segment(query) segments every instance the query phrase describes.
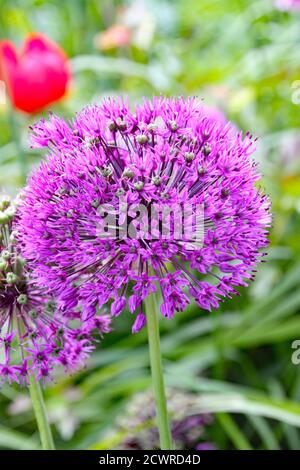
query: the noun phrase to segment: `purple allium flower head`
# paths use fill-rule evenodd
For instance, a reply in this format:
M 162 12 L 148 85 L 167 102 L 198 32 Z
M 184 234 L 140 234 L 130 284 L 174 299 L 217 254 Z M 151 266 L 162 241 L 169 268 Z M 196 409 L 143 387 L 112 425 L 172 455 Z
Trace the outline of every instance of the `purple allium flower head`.
M 15 216 L 16 206 L 7 196 L 1 196 L 0 201 L 0 385 L 6 381 L 27 384 L 28 374 L 34 374 L 37 379 L 45 380 L 49 378 L 55 366 L 61 366 L 66 370 L 71 370 L 85 363 L 86 358 L 94 347 L 91 336 L 91 332 L 96 330 L 101 334 L 109 330 L 109 316 L 95 317 L 83 323 L 77 312 L 69 311 L 63 314 L 56 309 L 56 303 L 54 298 L 32 282 L 28 268 L 20 255 L 17 240 L 17 232 L 12 230 L 13 220 Z
M 92 317 L 98 308 L 110 301 L 112 315 L 119 315 L 126 306 L 137 316 L 132 330 L 136 332 L 145 325 L 144 299 L 159 286 L 162 295 L 161 312 L 166 317 L 171 318 L 175 311 L 184 311 L 192 297 L 203 309 L 217 308 L 220 301 L 237 293 L 236 288 L 247 284 L 253 277 L 257 263 L 263 254 L 260 250 L 267 245 L 267 229 L 270 225 L 269 202 L 256 186 L 259 176 L 256 165 L 251 156 L 255 149 L 254 141 L 248 133 L 244 137 L 231 124 L 211 116 L 197 99 L 175 99 L 155 98 L 138 105 L 133 113 L 125 100 L 106 100 L 99 105 L 87 106 L 70 124 L 53 114 L 48 121 L 42 120 L 34 126 L 32 133 L 33 146 L 48 147 L 48 157 L 32 175 L 24 192 L 20 212 L 19 232 L 24 254 L 39 286 L 46 286 L 58 296 L 60 309 L 81 309 L 86 319 Z
M 276 0 L 275 3 L 278 9 L 286 11 L 291 10 L 295 10 L 300 9 L 300 0 Z
M 201 399 L 194 394 L 176 389 L 167 389 L 167 395 L 168 411 L 173 442 L 176 450 L 184 449 L 211 450 L 217 449 L 215 445 L 207 440 L 209 437 L 209 429 L 210 425 L 213 421 L 213 416 L 208 414 L 199 413 L 199 401 L 201 404 Z M 117 417 L 115 425 L 108 433 L 116 437 L 120 435 L 122 439 L 117 446 L 118 449 L 127 450 L 159 449 L 159 436 L 157 428 L 153 426 L 156 413 L 155 409 L 155 405 L 152 393 L 146 391 L 134 395 L 128 403 L 123 414 Z

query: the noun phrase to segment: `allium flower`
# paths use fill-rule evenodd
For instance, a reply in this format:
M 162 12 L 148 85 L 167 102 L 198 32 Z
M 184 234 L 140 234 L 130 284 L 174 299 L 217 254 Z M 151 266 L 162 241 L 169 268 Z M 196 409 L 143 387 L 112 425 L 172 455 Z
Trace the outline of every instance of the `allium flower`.
M 68 65 L 67 58 L 64 51 L 55 43 L 41 33 L 32 33 L 25 40 L 21 50 L 19 53 L 13 44 L 7 40 L 0 41 L 0 80 L 5 81 L 13 106 L 17 109 L 29 113 L 34 113 L 42 109 L 63 97 L 67 90 L 71 76 Z
M 57 309 L 55 299 L 41 289 L 35 286 L 31 279 L 30 274 L 23 259 L 21 258 L 16 240 L 17 234 L 12 228 L 16 207 L 7 196 L 2 196 L 0 200 L 0 342 L 0 384 L 6 381 L 11 382 L 27 383 L 28 375 L 33 373 L 37 380 L 41 379 L 46 380 L 51 374 L 54 366 L 61 366 L 66 370 L 72 370 L 76 367 L 84 364 L 87 357 L 94 348 L 91 336 L 92 331 L 97 330 L 101 335 L 109 330 L 110 319 L 106 316 L 96 316 L 86 322 L 82 321 L 77 311 L 65 311 L 63 316 Z
M 173 99 L 155 98 L 137 106 L 133 114 L 124 100 L 110 100 L 85 108 L 71 124 L 51 114 L 49 122 L 42 120 L 34 126 L 32 140 L 34 146 L 49 148 L 48 158 L 32 175 L 24 192 L 20 213 L 19 228 L 24 257 L 28 259 L 37 283 L 41 286 L 46 286 L 58 296 L 60 309 L 81 307 L 87 317 L 93 316 L 97 308 L 112 300 L 111 315 L 119 315 L 126 306 L 136 315 L 132 331 L 137 331 L 145 325 L 144 299 L 159 286 L 162 296 L 161 311 L 164 317 L 172 317 L 175 311 L 184 311 L 191 298 L 195 299 L 199 306 L 208 310 L 218 307 L 220 301 L 237 293 L 236 288 L 247 284 L 253 277 L 256 265 L 262 256 L 261 249 L 267 245 L 267 228 L 270 224 L 269 201 L 256 186 L 259 176 L 251 155 L 255 149 L 252 137 L 233 130 L 233 126 L 210 117 L 196 99 Z M 170 217 L 164 216 L 171 209 Z
M 170 421 L 171 431 L 175 450 L 185 449 L 210 450 L 216 449 L 215 445 L 208 441 L 208 435 L 207 430 L 209 425 L 213 419 L 211 415 L 205 414 L 200 414 L 197 410 L 197 406 L 200 400 L 196 395 L 174 389 L 167 389 L 168 408 Z M 148 392 L 143 392 L 133 396 L 132 400 L 127 405 L 125 412 L 122 416 L 117 418 L 116 426 L 110 433 L 112 441 L 114 441 L 114 436 L 124 436 L 121 441 L 117 443 L 117 448 L 123 450 L 132 450 L 159 449 L 159 437 L 157 428 L 153 426 L 156 413 L 154 401 L 152 394 Z
M 276 0 L 275 3 L 277 7 L 281 10 L 287 11 L 288 10 L 295 10 L 300 8 L 300 0 Z

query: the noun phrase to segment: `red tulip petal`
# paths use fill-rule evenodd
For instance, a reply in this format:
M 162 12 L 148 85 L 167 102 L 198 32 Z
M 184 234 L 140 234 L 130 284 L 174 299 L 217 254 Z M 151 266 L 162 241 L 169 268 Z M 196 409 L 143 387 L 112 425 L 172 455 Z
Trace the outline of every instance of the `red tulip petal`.
M 45 52 L 42 54 L 35 52 L 31 52 L 20 61 L 17 77 L 15 83 L 14 103 L 16 107 L 30 113 L 38 111 L 64 96 L 70 75 L 64 63 L 59 56 L 50 52 Z
M 68 66 L 67 58 L 63 50 L 56 44 L 42 34 L 38 33 L 33 33 L 25 41 L 20 55 L 18 56 L 16 49 L 10 42 L 6 41 L 0 42 L 0 77 L 2 76 L 9 87 L 9 91 L 13 105 L 16 108 L 29 113 L 33 113 L 39 111 L 48 105 L 62 98 L 66 92 L 67 86 L 71 76 Z
M 58 55 L 65 61 L 68 59 L 64 51 L 58 44 L 54 42 L 43 34 L 41 33 L 31 33 L 26 38 L 22 48 L 21 55 L 25 55 L 28 53 L 33 51 L 38 52 L 43 52 L 47 51 L 52 52 Z
M 16 67 L 17 69 L 18 59 L 17 52 L 15 46 L 9 41 L 0 41 L 0 80 L 3 80 L 8 88 L 10 95 L 13 95 L 11 91 L 13 87 L 13 77 L 15 73 Z

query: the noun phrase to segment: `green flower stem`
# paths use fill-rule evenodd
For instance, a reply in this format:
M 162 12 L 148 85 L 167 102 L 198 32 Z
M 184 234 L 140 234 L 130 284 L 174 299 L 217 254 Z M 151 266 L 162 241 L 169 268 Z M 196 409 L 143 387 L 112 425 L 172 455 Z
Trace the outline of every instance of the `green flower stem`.
M 17 117 L 16 113 L 10 104 L 8 110 L 8 115 L 11 131 L 12 137 L 15 143 L 17 150 L 17 156 L 20 172 L 20 178 L 22 187 L 26 183 L 27 173 L 27 165 L 26 154 L 22 148 L 20 130 L 20 126 Z
M 28 374 L 29 390 L 33 409 L 40 437 L 42 448 L 44 450 L 55 450 L 55 448 L 46 408 L 40 383 L 33 374 Z M 24 335 L 24 326 L 18 322 L 19 336 Z M 29 356 L 24 350 L 24 356 Z
M 36 379 L 34 375 L 29 375 L 29 387 L 31 398 L 33 408 L 40 436 L 43 451 L 44 450 L 55 450 L 55 448 L 50 426 L 49 423 L 46 409 L 40 384 Z
M 145 300 L 145 306 L 147 321 L 149 348 L 152 379 L 156 408 L 157 420 L 159 432 L 161 449 L 164 450 L 172 450 L 172 444 L 170 428 L 167 407 L 162 366 L 160 344 L 159 324 L 157 314 L 158 306 L 157 308 L 156 294 L 152 293 Z

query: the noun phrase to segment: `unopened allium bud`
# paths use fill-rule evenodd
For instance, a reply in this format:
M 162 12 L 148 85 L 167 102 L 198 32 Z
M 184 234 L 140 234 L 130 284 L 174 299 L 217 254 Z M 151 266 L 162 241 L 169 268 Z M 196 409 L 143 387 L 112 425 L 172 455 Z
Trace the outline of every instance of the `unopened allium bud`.
M 209 144 L 205 143 L 203 147 L 202 151 L 205 156 L 208 156 L 211 152 L 211 146 Z
M 126 121 L 120 118 L 117 118 L 117 126 L 120 131 L 125 131 L 127 129 L 127 125 Z
M 172 132 L 176 132 L 178 129 L 178 123 L 177 125 L 176 121 L 172 120 L 170 121 L 169 122 L 169 126 Z
M 17 298 L 17 302 L 21 305 L 26 305 L 28 301 L 28 299 L 27 295 L 23 294 L 20 294 Z
M 167 393 L 168 411 L 173 442 L 175 450 L 190 449 L 209 450 L 216 449 L 215 445 L 209 442 L 209 426 L 213 419 L 211 415 L 198 413 L 197 409 L 201 400 L 194 394 L 173 389 L 167 389 Z M 115 426 L 110 431 L 110 435 L 114 436 L 115 439 L 120 436 L 116 449 L 131 450 L 160 449 L 158 430 L 154 427 L 155 405 L 152 393 L 148 392 L 139 393 L 134 395 L 131 401 L 127 404 L 125 411 L 117 418 Z
M 2 258 L 0 258 L 0 271 L 4 271 L 7 267 L 8 266 L 7 261 Z
M 139 135 L 137 135 L 136 139 L 139 144 L 143 145 L 147 143 L 148 142 L 148 138 L 147 135 L 141 134 Z
M 108 127 L 110 131 L 115 132 L 116 132 L 118 128 L 117 124 L 113 121 L 111 121 L 108 123 Z
M 156 175 L 152 177 L 152 181 L 155 186 L 160 186 L 162 182 L 161 177 L 157 175 Z
M 188 162 L 190 162 L 194 160 L 195 156 L 194 152 L 186 152 L 184 155 L 185 160 Z
M 11 285 L 14 284 L 16 284 L 18 280 L 18 276 L 14 273 L 12 272 L 8 272 L 6 275 L 6 282 Z
M 128 168 L 126 168 L 123 172 L 122 176 L 125 178 L 133 178 L 134 176 L 134 174 L 132 170 Z
M 11 258 L 12 254 L 9 250 L 3 250 L 1 254 L 1 258 L 6 261 L 7 261 Z
M 144 187 L 144 182 L 140 181 L 137 181 L 134 185 L 135 189 L 139 191 L 141 191 Z
M 10 218 L 9 219 L 9 215 L 5 212 L 0 212 L 0 226 L 1 224 L 3 225 L 8 223 Z
M 11 202 L 11 198 L 8 196 L 4 196 L 4 195 L 0 197 L 0 211 L 4 211 L 5 210 L 9 207 Z

